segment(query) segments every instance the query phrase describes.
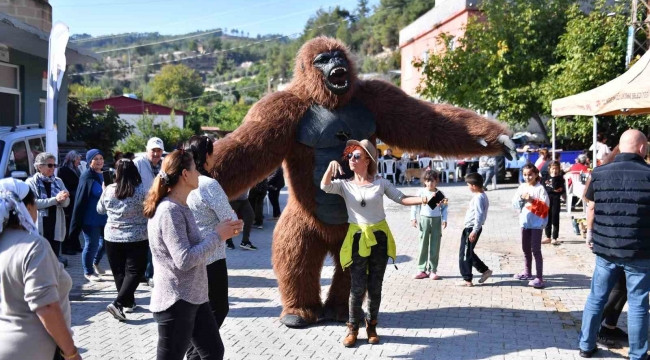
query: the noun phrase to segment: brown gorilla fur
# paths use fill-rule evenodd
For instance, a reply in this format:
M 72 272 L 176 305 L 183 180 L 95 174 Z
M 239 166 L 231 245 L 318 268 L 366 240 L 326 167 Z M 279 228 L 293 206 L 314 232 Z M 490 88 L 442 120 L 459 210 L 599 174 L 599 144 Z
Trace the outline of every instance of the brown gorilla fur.
M 217 163 L 211 173 L 220 183 L 230 198 L 234 198 L 267 176 L 283 161 L 290 192 L 288 204 L 274 231 L 272 247 L 272 261 L 284 307 L 282 314 L 296 314 L 311 324 L 315 322 L 323 306 L 321 300 L 320 274 L 327 253 L 333 256 L 336 268 L 327 299 L 324 305 L 326 312 L 338 320 L 347 320 L 350 283 L 349 272 L 343 272 L 339 262 L 339 253 L 348 225 L 326 225 L 315 217 L 317 186 L 313 180 L 315 162 L 314 149 L 297 141 L 297 126 L 310 105 L 316 104 L 331 109 L 339 109 L 353 99 L 361 102 L 375 116 L 376 132 L 371 141 L 378 137 L 387 143 L 407 150 L 428 152 L 445 156 L 460 156 L 498 153 L 502 147 L 496 137 L 509 132 L 504 126 L 470 111 L 446 105 L 436 105 L 410 97 L 400 89 L 390 84 L 377 80 L 364 81 L 356 78 L 353 62 L 345 45 L 334 39 L 320 37 L 305 43 L 297 55 L 293 79 L 287 90 L 267 95 L 252 107 L 241 126 L 226 138 L 216 142 L 213 155 Z M 312 66 L 312 61 L 317 54 L 334 50 L 344 51 L 348 59 L 351 88 L 345 95 L 336 96 L 326 88 L 322 72 Z M 489 146 L 480 145 L 478 139 L 484 139 Z

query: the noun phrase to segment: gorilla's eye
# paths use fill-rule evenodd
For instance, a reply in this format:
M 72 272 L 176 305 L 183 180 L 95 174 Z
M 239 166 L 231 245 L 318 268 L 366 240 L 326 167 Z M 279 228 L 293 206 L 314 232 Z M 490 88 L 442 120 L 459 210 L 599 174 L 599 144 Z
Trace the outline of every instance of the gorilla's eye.
M 328 54 L 320 54 L 318 55 L 317 55 L 313 62 L 315 64 L 324 64 L 329 62 L 331 58 L 332 57 Z

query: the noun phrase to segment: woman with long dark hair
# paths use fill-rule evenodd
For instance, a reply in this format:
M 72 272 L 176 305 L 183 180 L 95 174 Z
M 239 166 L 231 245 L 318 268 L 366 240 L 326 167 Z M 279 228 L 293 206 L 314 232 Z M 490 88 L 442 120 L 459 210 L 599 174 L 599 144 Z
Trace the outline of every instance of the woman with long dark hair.
M 198 227 L 202 236 L 207 236 L 220 222 L 232 220 L 237 218 L 228 201 L 227 196 L 218 182 L 209 175 L 209 171 L 214 166 L 214 161 L 211 156 L 213 151 L 213 143 L 207 136 L 192 136 L 184 146 L 185 150 L 193 153 L 195 165 L 201 175 L 199 177 L 199 188 L 190 192 L 187 202 L 194 215 Z M 220 328 L 224 321 L 229 310 L 228 297 L 228 277 L 226 261 L 226 251 L 224 242 L 219 242 L 217 249 L 207 262 L 208 288 L 209 302 L 218 327 Z M 198 351 L 194 346 L 190 346 L 187 355 L 187 360 L 196 360 L 200 359 Z
M 139 280 L 144 274 L 147 263 L 147 254 L 149 246 L 147 239 L 147 219 L 143 216 L 144 204 L 147 192 L 143 185 L 137 168 L 130 159 L 121 159 L 116 162 L 116 168 L 115 183 L 105 187 L 96 209 L 99 214 L 106 214 L 108 218 L 104 233 L 105 246 L 108 259 L 118 293 L 117 298 L 107 306 L 107 311 L 117 319 L 122 321 L 126 320 L 125 314 L 133 311 L 136 307 L 134 295 L 139 284 Z
M 242 227 L 242 222 L 238 220 L 221 222 L 217 225 L 202 232 L 197 225 L 192 211 L 187 204 L 189 193 L 199 187 L 199 174 L 191 151 L 176 150 L 163 159 L 161 170 L 155 178 L 144 205 L 144 214 L 148 219 L 148 233 L 153 263 L 156 270 L 154 277 L 155 286 L 152 292 L 150 309 L 158 325 L 158 335 L 157 360 L 183 360 L 190 343 L 195 347 L 201 359 L 223 359 L 224 349 L 217 324 L 211 310 L 208 294 L 208 278 L 206 268 L 207 263 L 217 250 L 219 243 L 239 233 Z

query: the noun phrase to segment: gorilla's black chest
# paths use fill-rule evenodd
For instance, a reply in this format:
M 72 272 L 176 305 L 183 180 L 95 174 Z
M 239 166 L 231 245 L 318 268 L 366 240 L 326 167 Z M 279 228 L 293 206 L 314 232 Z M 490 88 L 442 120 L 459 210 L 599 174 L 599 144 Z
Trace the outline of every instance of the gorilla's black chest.
M 370 138 L 375 132 L 376 126 L 373 114 L 359 102 L 353 100 L 347 106 L 334 110 L 330 110 L 320 106 L 314 105 L 309 108 L 299 123 L 297 135 L 297 141 L 314 149 L 315 159 L 315 166 L 313 176 L 313 181 L 317 188 L 316 200 L 317 204 L 316 215 L 323 222 L 329 224 L 345 224 L 348 218 L 344 200 L 340 195 L 327 194 L 320 189 L 320 182 L 330 162 L 334 160 L 341 162 L 347 170 L 347 162 L 341 161 L 347 140 L 361 140 Z

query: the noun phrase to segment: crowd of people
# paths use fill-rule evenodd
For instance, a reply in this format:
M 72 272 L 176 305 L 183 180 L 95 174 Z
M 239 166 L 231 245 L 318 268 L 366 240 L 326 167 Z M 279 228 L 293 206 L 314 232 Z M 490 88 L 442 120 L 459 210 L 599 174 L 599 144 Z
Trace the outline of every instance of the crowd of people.
M 232 239 L 242 233 L 241 249 L 256 250 L 250 240 L 251 227 L 263 228 L 263 204 L 267 195 L 273 208 L 272 221 L 280 218 L 279 191 L 285 186 L 281 168 L 241 196 L 231 201 L 209 171 L 214 167 L 212 139 L 196 135 L 163 159 L 163 140 L 154 137 L 147 142 L 147 155 L 133 159 L 124 153 L 115 162 L 114 171 L 105 171 L 104 153 L 94 148 L 86 153 L 87 170 L 79 171 L 81 155 L 70 151 L 56 177 L 56 156 L 43 152 L 35 158 L 36 174 L 24 182 L 13 179 L 0 179 L 0 291 L 3 295 L 0 331 L 4 341 L 0 345 L 0 358 L 59 359 L 82 359 L 72 339 L 68 294 L 73 283 L 56 255 L 80 252 L 78 237 L 83 236 L 82 265 L 87 280 L 102 281 L 101 259 L 106 253 L 118 295 L 105 308 L 116 319 L 122 321 L 137 308 L 135 292 L 144 277 L 152 286 L 150 309 L 158 325 L 157 359 L 223 359 L 225 349 L 218 331 L 229 313 L 226 250 L 235 248 Z M 579 356 L 590 357 L 597 351 L 596 345 L 624 335 L 615 325 L 626 301 L 629 305 L 630 359 L 645 359 L 648 348 L 650 273 L 647 218 L 650 214 L 650 165 L 644 162 L 648 149 L 647 137 L 634 129 L 624 133 L 617 148 L 601 161 L 610 165 L 593 169 L 584 198 L 588 203 L 587 240 L 597 257 L 591 291 L 584 309 Z M 414 196 L 407 196 L 387 180 L 377 176 L 378 152 L 369 140 L 349 140 L 343 154 L 354 176 L 347 180 L 336 178 L 344 173 L 342 161 L 331 161 L 319 184 L 322 190 L 342 197 L 346 204 L 349 227 L 339 254 L 340 265 L 350 273 L 349 316 L 343 346 L 356 346 L 360 325 L 365 325 L 368 344 L 379 344 L 378 325 L 384 275 L 390 259 L 396 261 L 396 243 L 386 220 L 383 197 L 411 208 L 411 225 L 420 231 L 416 279 L 440 280 L 438 267 L 443 229 L 447 228 L 449 200 L 438 187 L 439 172 L 429 169 L 422 173 L 423 188 Z M 542 245 L 546 243 L 558 244 L 560 203 L 566 191 L 560 163 L 543 153 L 540 162 L 522 167 L 524 182 L 519 186 L 511 203 L 519 214 L 524 270 L 513 277 L 535 288 L 544 288 Z M 477 283 L 484 283 L 493 273 L 475 252 L 490 206 L 485 187 L 492 160 L 488 157 L 479 162 L 479 170 L 463 177 L 472 196 L 466 210 L 459 251 L 460 286 L 473 287 L 473 268 L 481 275 Z M 368 309 L 364 316 L 362 305 L 366 293 Z M 578 157 L 576 168 L 585 165 L 585 158 Z

